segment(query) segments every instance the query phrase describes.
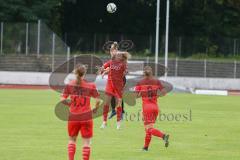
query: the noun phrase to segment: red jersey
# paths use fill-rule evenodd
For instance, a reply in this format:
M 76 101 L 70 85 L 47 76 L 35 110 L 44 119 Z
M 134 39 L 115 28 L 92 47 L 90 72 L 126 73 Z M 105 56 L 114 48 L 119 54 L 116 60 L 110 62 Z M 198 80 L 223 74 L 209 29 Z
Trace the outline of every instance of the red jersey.
M 109 67 L 110 69 L 108 76 L 108 81 L 119 82 L 123 82 L 123 81 L 127 67 L 127 64 L 125 62 L 117 60 L 109 60 L 111 61 L 107 61 L 104 65 L 104 67 L 105 69 Z
M 65 88 L 62 95 L 64 98 L 68 98 L 70 96 L 71 101 L 70 106 L 70 112 L 73 113 L 77 113 L 86 112 L 91 110 L 90 101 L 91 97 L 97 98 L 98 96 L 99 98 L 99 94 L 96 88 L 96 85 L 93 83 L 86 82 L 85 80 L 81 81 L 81 83 L 80 85 L 76 85 L 76 80 L 74 80 L 70 82 Z
M 144 106 L 147 104 L 156 104 L 157 106 L 158 91 L 163 89 L 163 87 L 161 83 L 158 79 L 148 79 L 146 78 L 142 80 L 136 85 L 135 90 L 135 91 L 141 95 L 143 103 L 143 107 Z

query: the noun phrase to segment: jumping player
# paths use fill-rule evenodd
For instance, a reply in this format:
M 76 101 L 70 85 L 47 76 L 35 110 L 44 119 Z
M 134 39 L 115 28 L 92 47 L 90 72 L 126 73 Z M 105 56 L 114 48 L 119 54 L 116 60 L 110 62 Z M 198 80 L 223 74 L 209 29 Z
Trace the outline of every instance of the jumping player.
M 110 119 L 116 115 L 117 114 L 116 111 L 117 104 L 116 103 L 117 99 L 116 101 L 116 97 L 112 97 L 111 101 L 111 105 L 112 111 L 110 117 L 109 115 L 109 119 Z M 113 60 L 118 51 L 119 47 L 118 43 L 116 42 L 115 42 L 111 45 L 110 52 L 111 57 Z M 124 102 L 122 99 L 122 114 L 121 118 L 123 119 L 123 114 L 125 113 L 124 108 Z M 124 85 L 126 84 L 126 79 L 125 75 L 123 79 Z
M 144 151 L 148 151 L 152 136 L 155 136 L 160 138 L 164 140 L 165 144 L 165 147 L 168 147 L 169 143 L 168 138 L 169 140 L 169 135 L 166 134 L 159 130 L 153 127 L 158 116 L 159 110 L 158 106 L 157 101 L 158 96 L 160 95 L 159 92 L 160 90 L 161 95 L 165 95 L 167 93 L 165 89 L 159 80 L 154 78 L 153 75 L 152 68 L 148 66 L 147 65 L 144 69 L 144 78 L 136 85 L 135 90 L 138 96 L 138 97 L 142 97 L 142 110 L 144 122 L 146 136 L 145 134 L 145 143 L 143 149 Z
M 80 132 L 81 132 L 82 140 L 83 144 L 82 153 L 83 160 L 89 160 L 91 148 L 90 147 L 90 142 L 93 135 L 93 127 L 92 112 L 90 104 L 90 98 L 93 97 L 96 99 L 96 108 L 100 107 L 99 106 L 99 94 L 97 90 L 96 89 L 96 85 L 92 83 L 88 83 L 84 78 L 85 75 L 87 70 L 85 66 L 83 65 L 78 65 L 74 71 L 74 72 L 76 76 L 76 80 L 70 81 L 68 85 L 65 88 L 63 92 L 61 100 L 64 102 L 69 96 L 71 100 L 69 105 L 70 107 L 70 115 L 68 119 L 68 131 L 69 137 L 68 150 L 68 154 L 69 160 L 74 160 L 74 158 L 76 150 L 76 140 L 79 133 Z M 85 115 L 85 117 L 84 117 L 80 115 Z
M 105 92 L 106 96 L 106 99 L 104 107 L 103 116 L 103 122 L 101 126 L 101 128 L 105 128 L 107 124 L 107 118 L 109 110 L 109 108 L 112 97 L 116 97 L 117 107 L 116 106 L 117 116 L 117 129 L 120 129 L 121 120 L 122 112 L 122 97 L 124 86 L 124 82 L 123 80 L 125 75 L 127 71 L 127 60 L 129 56 L 129 53 L 127 52 L 122 52 L 116 51 L 116 52 L 113 56 L 112 54 L 113 59 L 109 61 L 104 64 L 102 68 L 103 68 L 104 72 L 102 73 L 103 75 L 107 72 L 109 72 L 108 77 L 108 79 Z

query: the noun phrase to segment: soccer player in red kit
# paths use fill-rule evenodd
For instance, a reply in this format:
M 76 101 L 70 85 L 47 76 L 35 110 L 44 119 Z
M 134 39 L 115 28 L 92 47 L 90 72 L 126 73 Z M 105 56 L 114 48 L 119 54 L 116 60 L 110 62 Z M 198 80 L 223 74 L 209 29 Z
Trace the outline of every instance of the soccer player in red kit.
M 119 49 L 119 47 L 118 42 L 113 42 L 111 45 L 109 52 L 110 56 L 111 54 L 111 59 L 114 59 L 116 54 L 118 53 Z M 116 111 L 117 104 L 116 103 L 116 97 L 113 96 L 111 100 L 111 107 L 112 111 L 109 117 L 109 119 L 110 119 L 116 115 L 117 114 Z M 110 68 L 108 66 L 108 68 L 103 70 L 105 71 L 102 74 L 102 79 L 104 75 L 108 73 L 109 73 Z M 121 118 L 123 119 L 123 114 L 125 113 L 124 108 L 124 102 L 122 99 L 122 114 Z M 125 75 L 123 79 L 124 85 L 126 84 L 126 77 Z
M 103 111 L 103 122 L 101 126 L 101 128 L 105 128 L 107 124 L 107 118 L 112 97 L 116 97 L 117 105 L 116 109 L 117 113 L 117 129 L 120 129 L 121 120 L 122 112 L 122 98 L 124 87 L 124 82 L 123 80 L 125 75 L 127 71 L 127 60 L 129 56 L 129 53 L 127 52 L 121 52 L 117 51 L 113 56 L 112 60 L 108 61 L 103 65 L 103 69 L 109 69 L 107 70 L 108 74 L 108 79 L 105 91 L 106 98 L 105 99 L 105 103 Z
M 168 138 L 169 140 L 169 135 L 166 134 L 159 130 L 155 128 L 154 129 L 154 125 L 159 113 L 159 108 L 157 103 L 157 99 L 160 95 L 159 92 L 164 95 L 166 94 L 166 91 L 159 80 L 154 78 L 153 75 L 152 68 L 148 66 L 147 65 L 144 69 L 144 78 L 136 85 L 135 90 L 138 96 L 138 97 L 142 97 L 142 110 L 144 122 L 146 136 L 145 134 L 145 143 L 143 149 L 144 151 L 148 151 L 152 136 L 155 136 L 160 138 L 164 140 L 165 144 L 165 147 L 168 147 L 169 143 Z
M 99 94 L 94 83 L 90 83 L 85 80 L 84 79 L 84 74 L 85 76 L 87 70 L 85 66 L 83 65 L 78 65 L 74 71 L 74 72 L 76 76 L 76 80 L 74 80 L 70 81 L 68 85 L 65 88 L 63 92 L 61 100 L 64 102 L 69 96 L 71 100 L 69 105 L 70 107 L 70 114 L 68 120 L 68 132 L 69 136 L 68 151 L 69 160 L 74 160 L 74 158 L 76 150 L 76 140 L 79 133 L 80 131 L 82 138 L 83 146 L 82 150 L 82 154 L 83 160 L 89 160 L 91 148 L 90 147 L 90 142 L 93 135 L 93 129 L 92 110 L 90 104 L 90 100 L 93 96 L 96 100 L 96 108 L 98 108 L 100 103 L 99 98 Z

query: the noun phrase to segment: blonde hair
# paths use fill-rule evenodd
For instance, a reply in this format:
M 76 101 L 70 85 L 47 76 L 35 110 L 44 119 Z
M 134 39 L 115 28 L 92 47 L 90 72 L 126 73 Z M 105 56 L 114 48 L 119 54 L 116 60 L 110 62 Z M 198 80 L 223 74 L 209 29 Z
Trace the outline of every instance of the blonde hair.
M 121 51 L 117 52 L 117 54 L 121 54 L 123 58 L 123 60 L 127 61 L 127 60 L 131 59 L 131 54 L 128 52 L 124 51 Z
M 81 83 L 82 77 L 86 74 L 87 70 L 87 67 L 85 65 L 79 64 L 78 64 L 75 69 L 74 72 L 74 73 L 76 76 L 77 85 L 80 85 Z
M 110 50 L 114 49 L 118 50 L 119 47 L 118 42 L 113 42 L 113 44 L 112 44 L 110 49 L 112 49 Z
M 144 76 L 149 77 L 153 76 L 153 72 L 151 67 L 149 66 L 145 66 L 144 69 Z

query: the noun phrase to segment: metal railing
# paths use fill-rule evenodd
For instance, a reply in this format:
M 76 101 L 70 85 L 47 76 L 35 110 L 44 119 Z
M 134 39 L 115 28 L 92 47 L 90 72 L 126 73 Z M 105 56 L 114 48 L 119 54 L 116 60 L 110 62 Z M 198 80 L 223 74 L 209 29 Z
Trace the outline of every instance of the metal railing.
M 45 24 L 40 20 L 38 22 L 32 23 L 13 23 L 1 22 L 0 29 L 0 53 L 1 55 L 8 54 L 24 54 L 26 55 L 33 54 L 38 56 L 46 54 L 65 54 L 69 51 L 69 47 L 67 46 L 65 42 L 63 42 L 61 38 L 57 35 Z

